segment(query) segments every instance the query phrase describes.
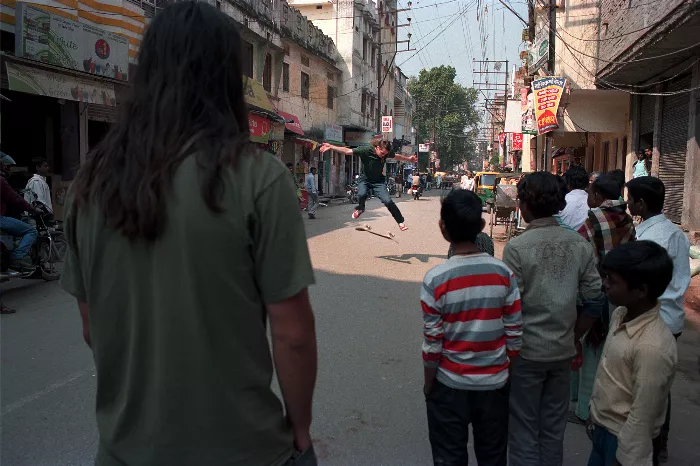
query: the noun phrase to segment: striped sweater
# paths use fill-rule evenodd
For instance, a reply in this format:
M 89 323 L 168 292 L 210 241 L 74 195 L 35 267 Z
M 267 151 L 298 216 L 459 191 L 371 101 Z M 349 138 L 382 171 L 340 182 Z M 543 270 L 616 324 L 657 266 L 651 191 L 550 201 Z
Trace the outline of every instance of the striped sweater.
M 423 361 L 426 367 L 438 367 L 437 377 L 440 382 L 452 388 L 468 390 L 491 390 L 503 387 L 508 381 L 509 356 L 517 355 L 521 347 L 522 328 L 521 302 L 517 282 L 510 269 L 500 261 L 484 253 L 466 256 L 456 256 L 429 271 L 424 280 L 421 295 L 424 323 Z

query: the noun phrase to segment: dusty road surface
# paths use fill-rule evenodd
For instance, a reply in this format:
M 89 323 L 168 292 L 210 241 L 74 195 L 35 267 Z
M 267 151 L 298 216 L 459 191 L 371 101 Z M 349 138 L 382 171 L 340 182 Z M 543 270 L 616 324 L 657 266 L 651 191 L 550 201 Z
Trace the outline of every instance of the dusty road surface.
M 422 388 L 421 336 L 422 322 L 418 299 L 419 285 L 426 271 L 445 260 L 447 247 L 438 230 L 439 196 L 435 190 L 417 202 L 404 198 L 398 203 L 411 229 L 401 233 L 387 211 L 376 199 L 369 202 L 367 211 L 359 221 L 351 220 L 352 205 L 320 207 L 315 221 L 305 220 L 317 282 L 311 293 L 317 321 L 320 360 L 313 432 L 321 465 L 428 465 L 431 461 Z M 97 440 L 93 408 L 94 404 L 95 375 L 91 355 L 82 342 L 77 308 L 73 300 L 59 289 L 57 283 L 24 282 L 19 285 L 3 284 L 3 299 L 19 313 L 1 318 L 2 455 L 0 464 L 11 466 L 87 465 L 93 461 Z M 680 368 L 675 382 L 669 466 L 700 465 L 698 420 L 700 416 L 700 379 L 698 372 L 700 337 L 689 323 L 679 342 Z M 565 466 L 586 466 L 590 445 L 582 427 L 570 424 L 567 429 Z M 375 231 L 396 233 L 397 243 L 353 229 L 357 224 L 370 224 Z M 496 256 L 502 253 L 502 244 L 496 243 Z

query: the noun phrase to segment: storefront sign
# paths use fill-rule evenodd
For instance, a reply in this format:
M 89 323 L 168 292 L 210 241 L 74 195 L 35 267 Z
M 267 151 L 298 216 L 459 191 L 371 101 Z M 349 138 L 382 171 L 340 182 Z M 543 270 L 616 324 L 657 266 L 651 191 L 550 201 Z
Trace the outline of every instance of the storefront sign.
M 521 133 L 512 133 L 512 150 L 519 151 L 519 150 L 523 150 L 523 134 Z
M 393 116 L 382 116 L 382 133 L 389 133 L 393 132 Z
M 533 94 L 530 89 L 526 87 L 521 89 L 522 132 L 525 134 L 529 134 L 533 135 L 537 133 L 536 121 L 534 115 Z
M 45 96 L 94 104 L 116 106 L 114 87 L 112 84 L 74 77 L 68 75 L 20 65 L 6 61 L 9 89 L 15 91 Z
M 258 143 L 267 144 L 269 140 L 269 134 L 271 125 L 270 120 L 261 116 L 251 113 L 248 116 L 249 121 L 250 141 Z
M 528 57 L 528 70 L 531 75 L 535 74 L 540 69 L 546 67 L 549 57 L 549 21 L 547 17 L 548 9 L 539 10 L 535 9 L 535 35 L 534 40 L 530 47 Z
M 343 142 L 343 126 L 327 123 L 326 124 L 324 135 L 325 141 L 332 142 Z
M 28 59 L 119 80 L 127 81 L 129 60 L 128 55 L 129 47 L 127 38 L 118 34 L 107 31 L 94 26 L 56 15 L 22 2 L 16 2 L 16 55 Z
M 564 87 L 566 83 L 566 78 L 547 77 L 533 81 L 532 86 L 534 97 L 535 116 L 537 121 L 537 129 L 539 134 L 543 134 L 559 128 L 556 114 Z
M 272 112 L 273 110 L 262 84 L 246 76 L 243 76 L 244 99 L 247 104 Z
M 421 153 L 425 153 L 430 152 L 430 145 L 428 144 L 419 144 L 419 152 Z
M 284 123 L 275 122 L 271 122 L 271 127 L 269 137 L 269 141 L 280 141 L 284 140 L 285 127 Z

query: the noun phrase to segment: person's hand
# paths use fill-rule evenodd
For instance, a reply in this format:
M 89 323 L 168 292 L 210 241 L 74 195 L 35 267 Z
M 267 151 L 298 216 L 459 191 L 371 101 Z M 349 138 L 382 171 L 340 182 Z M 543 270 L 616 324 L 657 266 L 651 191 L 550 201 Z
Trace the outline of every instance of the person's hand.
M 309 448 L 312 443 L 311 437 L 309 429 L 294 429 L 294 445 L 297 451 L 302 452 Z
M 427 381 L 424 383 L 423 392 L 425 396 L 428 396 L 432 391 L 434 387 L 434 379 L 433 381 L 427 382 Z
M 329 143 L 323 143 L 320 147 L 319 151 L 321 152 L 319 153 L 323 153 L 329 150 L 331 146 Z
M 589 414 L 589 418 L 586 422 L 586 433 L 589 439 L 589 440 L 593 441 L 594 424 L 593 423 L 592 419 Z
M 408 160 L 412 163 L 413 163 L 417 162 L 418 158 L 416 155 L 411 155 L 413 156 L 410 156 Z

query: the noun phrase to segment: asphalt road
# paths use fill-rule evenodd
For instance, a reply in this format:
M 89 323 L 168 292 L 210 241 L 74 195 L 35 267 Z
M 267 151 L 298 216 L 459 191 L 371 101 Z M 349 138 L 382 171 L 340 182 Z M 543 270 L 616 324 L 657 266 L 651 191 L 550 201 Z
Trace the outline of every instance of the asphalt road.
M 401 233 L 389 214 L 377 200 L 369 201 L 367 213 L 357 221 L 351 221 L 352 205 L 319 207 L 316 220 L 305 222 L 317 281 L 311 292 L 317 323 L 320 359 L 313 431 L 317 453 L 322 465 L 430 465 L 424 400 L 422 394 L 421 331 L 422 321 L 418 301 L 419 285 L 426 271 L 446 259 L 447 244 L 438 231 L 439 199 L 435 190 L 419 201 L 403 199 L 398 203 L 411 229 Z M 1 466 L 90 465 L 98 442 L 93 410 L 95 373 L 90 353 L 81 340 L 78 310 L 72 299 L 61 291 L 57 283 L 25 282 L 2 285 L 4 302 L 20 312 L 1 318 Z M 700 380 L 697 363 L 700 352 L 700 336 L 688 326 L 679 343 L 680 368 L 674 386 L 673 422 L 670 445 L 671 465 L 687 466 L 700 464 L 700 450 L 696 449 L 700 431 L 696 422 L 700 417 Z M 567 429 L 565 466 L 584 466 L 591 447 L 582 427 L 569 424 Z M 369 224 L 378 232 L 391 231 L 396 234 L 396 242 L 354 230 L 357 224 Z M 498 256 L 503 245 L 496 243 Z

